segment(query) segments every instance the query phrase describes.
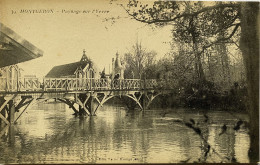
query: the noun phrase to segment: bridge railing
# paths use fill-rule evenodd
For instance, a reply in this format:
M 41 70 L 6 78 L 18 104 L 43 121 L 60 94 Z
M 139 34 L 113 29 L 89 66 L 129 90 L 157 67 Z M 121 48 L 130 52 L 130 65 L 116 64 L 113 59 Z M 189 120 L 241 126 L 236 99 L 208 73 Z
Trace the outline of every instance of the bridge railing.
M 169 82 L 163 79 L 146 79 L 145 82 L 145 88 L 148 89 L 154 89 L 163 88 L 167 88 L 167 87 L 169 83 Z
M 37 79 L 39 78 L 23 78 L 13 79 L 9 79 L 2 77 L 0 79 L 0 91 L 6 91 L 8 92 L 23 91 L 40 90 L 41 88 L 41 82 Z
M 87 83 L 82 80 L 82 81 L 76 78 L 44 78 L 43 81 L 43 89 L 44 91 L 55 90 L 55 91 L 60 90 L 78 90 L 82 88 L 84 83 Z
M 118 79 L 114 80 L 108 79 L 92 79 L 72 78 L 45 78 L 43 82 L 43 86 L 44 90 L 93 90 L 112 90 L 110 89 L 118 90 L 137 89 L 143 88 L 143 85 L 142 80 L 138 79 Z
M 167 81 L 163 80 L 153 79 L 139 80 L 141 79 L 113 79 L 115 80 L 107 79 L 93 79 L 95 78 L 90 79 L 84 78 L 86 79 L 78 78 L 44 78 L 42 82 L 37 78 L 21 78 L 14 80 L 9 80 L 0 77 L 0 91 L 57 91 L 64 91 L 87 90 L 129 90 L 146 89 L 150 89 L 163 88 L 167 87 Z
M 143 85 L 142 80 L 138 79 L 116 79 L 114 80 L 113 80 L 111 85 L 111 89 L 127 90 L 129 90 L 142 89 L 143 87 Z
M 42 85 L 38 78 L 21 78 L 20 80 L 19 78 L 18 87 L 18 91 L 31 91 L 31 90 L 35 91 L 40 90 L 42 89 Z

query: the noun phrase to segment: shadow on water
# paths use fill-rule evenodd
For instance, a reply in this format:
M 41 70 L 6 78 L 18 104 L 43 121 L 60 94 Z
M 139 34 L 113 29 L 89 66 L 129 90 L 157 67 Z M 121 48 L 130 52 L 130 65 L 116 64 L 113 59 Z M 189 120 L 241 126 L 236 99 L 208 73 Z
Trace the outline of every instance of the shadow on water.
M 115 106 L 110 105 L 106 105 L 99 110 L 97 116 L 77 118 L 70 114 L 74 113 L 66 106 L 60 103 L 53 104 L 42 104 L 31 107 L 16 125 L 5 128 L 1 133 L 0 142 L 0 150 L 2 151 L 0 157 L 0 163 L 102 163 L 158 163 L 203 162 L 248 162 L 247 152 L 249 145 L 249 138 L 247 133 L 247 129 L 243 127 L 239 131 L 235 131 L 233 128 L 237 120 L 232 116 L 222 111 L 212 111 L 207 113 L 209 120 L 205 123 L 205 112 L 200 110 L 182 109 L 170 109 L 158 110 L 160 109 L 147 110 L 143 112 L 137 110 L 133 111 L 127 111 L 124 106 L 119 105 Z M 191 129 L 185 126 L 182 122 L 193 119 L 198 127 L 202 130 L 203 137 L 208 142 L 206 143 Z M 223 123 L 227 126 L 226 132 L 220 135 Z M 243 114 L 235 114 L 246 120 L 247 116 Z M 211 150 L 207 151 L 207 143 L 211 145 Z M 206 158 L 205 157 L 205 152 L 209 152 Z

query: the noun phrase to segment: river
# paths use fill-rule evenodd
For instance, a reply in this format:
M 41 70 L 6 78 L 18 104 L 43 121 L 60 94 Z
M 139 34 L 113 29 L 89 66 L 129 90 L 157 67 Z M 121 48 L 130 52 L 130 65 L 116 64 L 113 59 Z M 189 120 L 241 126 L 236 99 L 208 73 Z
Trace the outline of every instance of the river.
M 156 109 L 141 111 L 137 110 L 129 111 L 122 105 L 105 105 L 98 110 L 97 116 L 89 117 L 75 117 L 72 115 L 73 111 L 63 103 L 41 103 L 30 106 L 14 126 L 2 128 L 2 133 L 0 139 L 0 163 L 178 163 L 185 162 L 189 163 L 196 162 L 237 162 L 244 163 L 249 162 L 247 154 L 250 142 L 247 128 L 243 125 L 237 132 L 233 129 L 238 119 L 248 120 L 248 116 L 243 113 L 230 113 L 218 110 L 213 111 L 209 111 L 194 109 L 176 108 L 168 109 Z M 196 127 L 200 128 L 202 133 L 202 137 L 197 134 L 194 130 L 183 124 L 190 121 L 190 119 L 194 119 Z M 222 129 L 224 123 L 227 127 L 226 131 L 222 134 Z M 207 154 L 207 143 L 211 146 Z M 209 117 L 206 122 L 205 114 Z M 202 138 L 208 142 L 206 143 Z

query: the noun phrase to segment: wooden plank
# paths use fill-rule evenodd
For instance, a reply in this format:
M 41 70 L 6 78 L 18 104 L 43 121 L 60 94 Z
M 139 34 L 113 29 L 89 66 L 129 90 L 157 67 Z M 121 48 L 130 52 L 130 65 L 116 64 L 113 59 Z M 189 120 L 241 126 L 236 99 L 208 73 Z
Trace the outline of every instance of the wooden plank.
M 86 109 L 85 105 L 82 103 L 80 99 L 77 99 L 77 103 L 81 106 L 88 115 L 90 115 L 89 111 L 87 110 Z
M 101 103 L 97 96 L 93 97 L 96 99 L 99 104 L 101 104 Z M 105 96 L 104 95 L 104 97 L 105 97 Z M 103 99 L 102 98 L 102 100 L 103 100 Z
M 39 88 L 39 85 L 38 80 L 33 80 L 32 83 L 36 88 Z M 33 86 L 32 87 L 33 89 Z
M 71 100 L 65 99 L 67 103 L 69 106 L 69 108 L 72 108 L 75 113 L 79 113 L 79 112 L 74 106 L 74 102 L 69 101 Z
M 20 101 L 16 107 L 16 111 L 17 111 L 21 108 L 19 107 L 23 107 L 21 106 L 27 98 L 23 97 L 21 101 Z
M 60 79 L 58 79 L 56 83 L 56 88 L 60 85 L 62 80 Z
M 55 89 L 57 92 L 57 79 L 55 79 Z
M 19 108 L 17 105 L 17 109 L 19 109 L 31 102 L 31 100 L 28 101 L 23 103 L 19 105 Z
M 0 113 L 1 112 L 9 101 L 14 98 L 14 96 L 12 97 L 6 99 L 8 100 L 4 100 L 6 101 L 1 105 L 0 109 Z
M 50 89 L 51 89 L 55 88 L 55 80 L 50 79 Z
M 90 97 L 89 93 L 87 96 L 87 97 L 84 102 L 84 104 L 85 106 L 87 102 Z
M 64 88 L 66 91 L 67 89 L 66 85 L 67 79 L 63 79 L 65 80 L 61 80 L 61 88 Z
M 21 79 L 19 81 L 19 89 L 21 90 L 25 88 L 23 83 Z
M 9 121 L 0 113 L 0 118 L 8 125 L 10 125 Z
M 29 100 L 27 105 L 22 112 L 23 113 L 19 113 L 21 114 L 15 119 L 14 123 L 18 122 L 17 121 L 26 110 L 32 102 L 34 99 L 31 99 L 30 102 Z

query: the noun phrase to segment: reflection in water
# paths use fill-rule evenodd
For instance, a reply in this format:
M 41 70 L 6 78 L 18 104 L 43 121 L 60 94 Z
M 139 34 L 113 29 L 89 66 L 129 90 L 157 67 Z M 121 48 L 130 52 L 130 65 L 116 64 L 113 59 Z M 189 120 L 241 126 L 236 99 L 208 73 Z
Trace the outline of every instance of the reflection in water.
M 99 109 L 97 116 L 77 118 L 70 114 L 74 112 L 62 103 L 46 103 L 32 106 L 20 119 L 17 124 L 8 128 L 0 139 L 0 163 L 101 163 L 105 162 L 110 163 L 167 163 L 171 162 L 176 163 L 185 161 L 190 162 L 196 162 L 204 160 L 208 162 L 226 162 L 233 160 L 240 162 L 248 162 L 247 152 L 249 147 L 249 137 L 245 128 L 235 132 L 233 127 L 237 120 L 232 116 L 225 112 L 217 111 L 207 113 L 210 119 L 208 123 L 204 123 L 203 111 L 184 109 L 148 110 L 144 112 L 137 111 L 126 111 L 123 106 L 115 106 L 107 105 Z M 203 138 L 206 139 L 212 148 L 206 158 L 204 157 L 206 144 L 193 130 L 180 123 L 172 121 L 177 120 L 189 121 L 190 117 L 194 119 L 203 132 Z M 223 124 L 227 124 L 227 133 L 219 135 Z M 247 119 L 247 115 L 237 114 L 242 118 Z M 163 118 L 162 111 L 167 111 L 167 113 Z

